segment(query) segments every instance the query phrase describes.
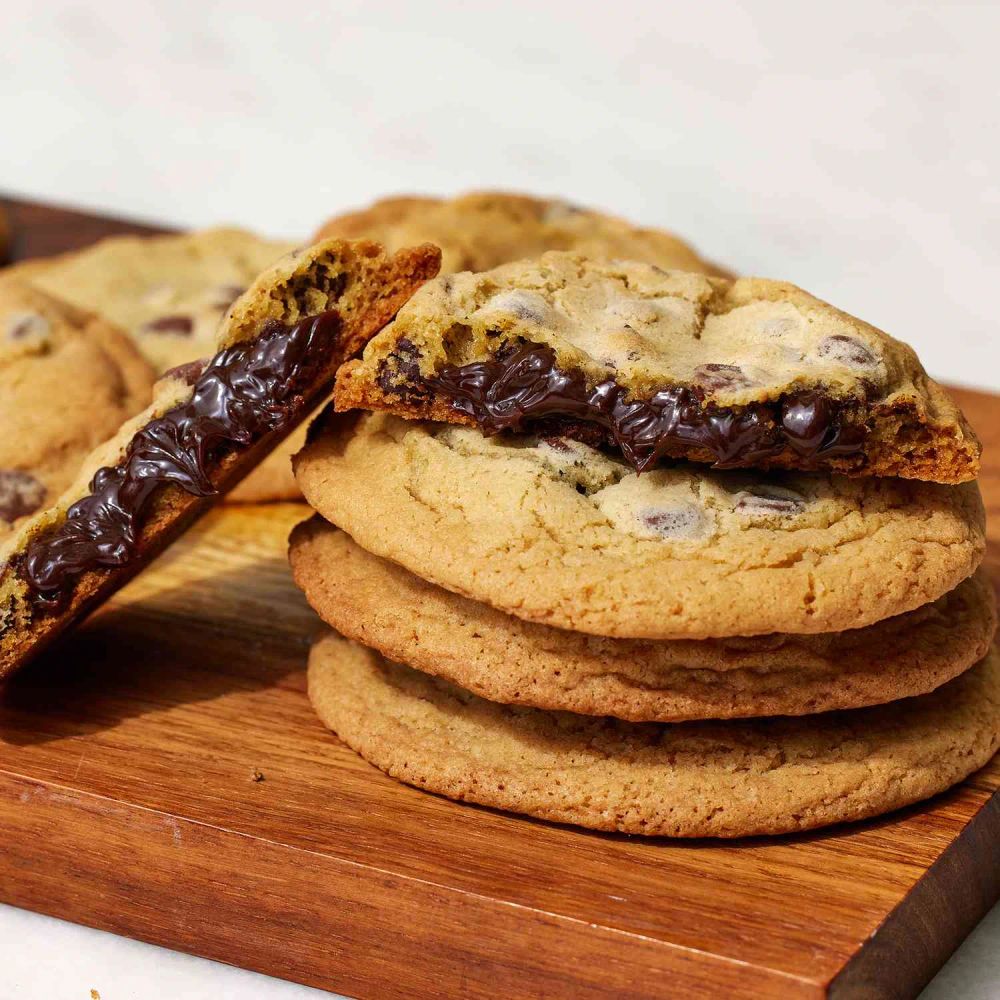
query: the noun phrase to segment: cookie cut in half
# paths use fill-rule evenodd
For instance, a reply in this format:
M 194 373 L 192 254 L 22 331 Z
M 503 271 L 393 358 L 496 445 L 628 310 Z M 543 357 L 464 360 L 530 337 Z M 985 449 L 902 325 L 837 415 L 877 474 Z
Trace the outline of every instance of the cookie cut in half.
M 733 280 L 661 269 L 642 263 L 596 261 L 571 253 L 552 253 L 487 271 L 443 277 L 425 287 L 363 354 L 339 374 L 335 397 L 338 409 L 388 410 L 401 416 L 472 425 L 489 434 L 510 431 L 566 436 L 616 452 L 640 472 L 662 460 L 681 458 L 727 468 L 743 467 L 833 471 L 854 476 L 892 476 L 946 483 L 972 481 L 979 471 L 980 444 L 956 405 L 926 373 L 910 347 L 790 284 L 755 278 Z
M 471 192 L 448 200 L 424 196 L 399 196 L 382 199 L 368 207 L 332 218 L 319 230 L 318 237 L 372 238 L 392 249 L 428 241 L 442 248 L 442 274 L 460 271 L 483 271 L 511 261 L 537 257 L 548 251 L 574 251 L 595 258 L 619 258 L 642 261 L 662 267 L 714 274 L 723 273 L 719 268 L 701 258 L 693 248 L 674 234 L 661 230 L 636 227 L 626 221 L 561 200 L 504 192 Z
M 283 259 L 262 274 L 230 308 L 220 329 L 214 358 L 181 367 L 159 383 L 152 405 L 88 457 L 82 472 L 55 505 L 31 517 L 0 549 L 0 677 L 9 672 L 69 624 L 122 585 L 266 454 L 325 396 L 338 365 L 357 352 L 394 314 L 419 285 L 437 272 L 440 252 L 429 244 L 388 257 L 378 244 L 330 240 Z
M 862 627 L 937 599 L 973 573 L 985 549 L 984 509 L 976 483 L 949 486 L 902 479 L 718 470 L 687 463 L 637 474 L 626 462 L 572 440 L 521 435 L 485 437 L 475 429 L 401 419 L 389 414 L 337 414 L 328 409 L 312 428 L 310 443 L 295 459 L 296 477 L 310 505 L 365 549 L 447 589 L 530 621 L 593 634 L 626 638 L 695 639 L 788 632 L 810 634 Z
M 997 624 L 992 584 L 982 569 L 938 601 L 863 629 L 809 636 L 782 635 L 697 641 L 648 641 L 599 638 L 524 621 L 430 584 L 395 564 L 364 551 L 345 533 L 315 516 L 292 531 L 290 558 L 295 580 L 321 618 L 340 634 L 373 648 L 387 658 L 443 678 L 491 701 L 646 722 L 805 714 L 877 704 L 930 692 L 984 658 Z
M 665 724 L 635 723 L 495 704 L 444 681 L 385 660 L 375 652 L 330 633 L 311 650 L 308 675 L 309 696 L 322 721 L 362 757 L 396 779 L 454 799 L 604 831 L 676 837 L 733 837 L 794 832 L 874 816 L 925 799 L 954 785 L 989 761 L 1000 744 L 1000 665 L 995 649 L 979 664 L 931 694 L 881 706 L 804 717 Z
M 11 269 L 44 290 L 62 296 L 80 307 L 100 312 L 128 333 L 159 374 L 173 367 L 213 355 L 219 323 L 234 300 L 268 267 L 296 246 L 291 242 L 265 239 L 241 228 L 221 227 L 191 232 L 152 236 L 119 236 L 106 238 L 82 250 L 20 264 Z M 301 439 L 280 447 L 236 487 L 227 499 L 251 502 L 300 498 L 291 472 L 290 455 L 301 446 Z
M 94 313 L 85 312 L 40 291 L 23 281 L 0 281 L 0 460 L 0 534 L 5 534 L 13 524 L 54 501 L 75 478 L 86 455 L 150 402 L 155 373 L 122 331 Z

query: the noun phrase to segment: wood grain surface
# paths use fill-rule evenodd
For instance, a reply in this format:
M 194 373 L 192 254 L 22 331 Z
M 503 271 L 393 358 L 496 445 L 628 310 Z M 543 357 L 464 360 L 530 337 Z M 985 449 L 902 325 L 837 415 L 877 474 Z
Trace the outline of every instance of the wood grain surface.
M 1000 893 L 1000 761 L 942 797 L 890 817 L 804 836 L 725 843 L 654 840 L 590 833 L 454 803 L 398 784 L 370 767 L 324 730 L 305 697 L 304 666 L 308 641 L 320 624 L 291 582 L 284 553 L 288 530 L 308 512 L 300 505 L 218 508 L 78 630 L 0 692 L 0 900 L 311 985 L 364 997 L 880 997 L 913 997 Z M 1000 399 L 961 391 L 958 398 L 994 453 L 1000 455 Z M 988 465 L 982 481 L 994 525 L 1000 525 L 1000 465 Z M 994 527 L 988 564 L 1000 581 L 1000 539 Z M 62 215 L 70 244 L 74 216 Z

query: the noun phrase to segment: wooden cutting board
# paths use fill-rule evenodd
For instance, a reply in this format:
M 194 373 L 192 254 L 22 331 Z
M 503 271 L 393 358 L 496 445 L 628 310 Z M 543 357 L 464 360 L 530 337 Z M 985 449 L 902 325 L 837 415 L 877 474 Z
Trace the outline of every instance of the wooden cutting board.
M 890 817 L 804 836 L 726 843 L 653 840 L 589 833 L 454 803 L 398 784 L 371 768 L 324 730 L 306 700 L 303 669 L 309 637 L 320 625 L 290 581 L 284 541 L 304 506 L 220 507 L 81 629 L 0 692 L 0 898 L 5 902 L 319 987 L 365 997 L 873 997 L 910 997 L 927 981 L 1000 894 L 1000 760 L 948 794 Z M 127 225 L 38 206 L 13 206 L 22 246 L 50 253 Z M 1000 438 L 1000 398 L 978 393 L 956 393 L 989 446 Z M 1000 459 L 982 477 L 994 524 L 989 564 L 1000 581 Z

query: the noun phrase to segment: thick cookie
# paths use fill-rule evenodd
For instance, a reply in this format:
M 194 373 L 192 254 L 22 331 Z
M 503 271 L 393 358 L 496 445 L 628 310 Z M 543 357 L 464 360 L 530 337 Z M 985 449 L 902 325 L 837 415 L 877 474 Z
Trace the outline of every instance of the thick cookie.
M 659 721 L 804 714 L 871 705 L 927 693 L 969 668 L 987 653 L 997 624 L 993 589 L 983 569 L 937 601 L 863 629 L 809 636 L 780 635 L 701 641 L 649 641 L 600 638 L 526 622 L 423 581 L 401 567 L 364 551 L 344 532 L 315 517 L 293 530 L 289 554 L 295 579 L 318 614 L 339 633 L 377 650 L 389 659 L 444 678 L 490 701 L 640 721 Z
M 386 409 L 403 416 L 469 424 L 491 433 L 504 430 L 560 434 L 614 449 L 641 471 L 666 456 L 730 467 L 814 469 L 955 483 L 975 479 L 979 468 L 980 444 L 955 404 L 926 374 L 910 347 L 787 283 L 752 278 L 734 280 L 661 270 L 646 264 L 592 261 L 575 254 L 553 253 L 481 273 L 446 276 L 426 286 L 357 361 L 339 373 L 335 397 L 338 408 Z
M 36 287 L 62 296 L 80 307 L 98 311 L 126 330 L 158 372 L 214 354 L 218 325 L 230 305 L 260 273 L 295 246 L 287 241 L 266 240 L 239 228 L 220 228 L 174 235 L 109 237 L 84 250 L 17 266 Z M 289 459 L 302 440 L 277 448 L 228 498 L 237 501 L 298 499 Z
M 0 534 L 5 534 L 13 523 L 54 501 L 76 476 L 87 454 L 117 431 L 121 424 L 150 402 L 154 373 L 123 332 L 99 317 L 66 304 L 21 281 L 0 282 L 0 449 Z
M 295 459 L 297 480 L 312 508 L 351 534 L 362 547 L 448 589 L 532 621 L 608 636 L 663 639 L 836 631 L 864 626 L 937 599 L 976 570 L 984 551 L 984 510 L 976 483 L 947 486 L 907 480 L 751 472 L 721 472 L 686 464 L 636 475 L 629 465 L 576 442 L 520 436 L 487 438 L 470 428 L 406 421 L 387 414 L 335 414 L 328 410 L 313 426 L 312 440 Z
M 327 241 L 295 255 L 288 255 L 262 274 L 230 308 L 219 330 L 216 356 L 206 365 L 193 361 L 160 382 L 152 405 L 88 458 L 81 473 L 55 505 L 29 518 L 0 551 L 0 677 L 13 669 L 75 619 L 119 587 L 173 539 L 313 409 L 328 391 L 337 365 L 360 350 L 423 281 L 436 274 L 440 253 L 429 245 L 387 256 L 377 243 Z
M 28 262 L 30 282 L 81 307 L 96 310 L 127 331 L 158 372 L 214 354 L 219 323 L 229 307 L 266 268 L 294 248 L 292 242 L 264 240 L 247 231 L 232 228 L 220 228 L 174 235 L 109 237 L 85 249 L 40 262 Z
M 385 198 L 364 209 L 332 218 L 319 230 L 318 237 L 372 238 L 392 249 L 426 241 L 434 243 L 442 249 L 442 274 L 464 271 L 483 271 L 511 261 L 538 256 L 549 250 L 575 251 L 596 258 L 618 258 L 642 261 L 662 267 L 716 274 L 722 271 L 699 257 L 692 247 L 668 231 L 638 228 L 625 221 L 558 200 L 501 192 L 473 192 L 450 199 L 414 196 Z
M 678 837 L 732 837 L 793 832 L 884 813 L 944 791 L 986 763 L 1000 744 L 1000 664 L 994 650 L 978 665 L 931 694 L 876 707 L 797 718 L 667 724 L 626 722 L 494 704 L 438 678 L 387 662 L 376 653 L 330 633 L 314 646 L 309 661 L 309 695 L 322 721 L 363 758 L 399 780 L 452 798 L 601 830 Z

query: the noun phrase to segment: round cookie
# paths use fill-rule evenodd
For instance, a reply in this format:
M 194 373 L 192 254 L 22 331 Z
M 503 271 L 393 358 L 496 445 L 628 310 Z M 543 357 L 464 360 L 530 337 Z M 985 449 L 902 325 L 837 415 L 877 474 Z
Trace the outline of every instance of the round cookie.
M 258 275 L 295 246 L 291 242 L 267 240 L 238 228 L 219 228 L 174 235 L 110 237 L 86 249 L 46 261 L 23 264 L 25 277 L 39 288 L 61 296 L 80 307 L 97 310 L 127 331 L 158 373 L 213 354 L 217 329 L 228 307 Z M 235 501 L 262 501 L 300 498 L 291 472 L 290 457 L 301 444 L 301 437 L 279 447 L 228 496 Z
M 0 439 L 0 534 L 18 520 L 51 503 L 73 482 L 85 457 L 150 401 L 154 373 L 123 332 L 96 315 L 82 311 L 17 280 L 4 280 L 0 287 L 0 422 L 5 430 Z
M 570 250 L 598 258 L 619 258 L 646 262 L 660 267 L 714 274 L 725 272 L 701 258 L 689 244 L 667 231 L 635 227 L 626 221 L 556 199 L 501 192 L 472 192 L 450 199 L 416 196 L 400 196 L 383 199 L 366 208 L 336 216 L 319 229 L 317 237 L 372 238 L 393 249 L 429 241 L 442 249 L 442 275 L 462 271 L 483 271 L 521 258 L 535 257 L 549 250 Z
M 437 678 L 388 662 L 374 652 L 331 633 L 315 644 L 309 657 L 309 696 L 322 721 L 363 758 L 399 780 L 452 798 L 600 830 L 677 837 L 732 837 L 793 832 L 884 813 L 942 792 L 986 763 L 1000 744 L 1000 665 L 995 649 L 979 664 L 932 694 L 887 705 L 808 717 L 669 724 L 627 722 L 494 704 Z
M 335 414 L 329 411 L 315 424 L 311 440 L 295 460 L 296 477 L 310 505 L 373 554 L 395 561 L 424 579 L 528 620 L 606 636 L 665 639 L 829 632 L 865 626 L 937 599 L 975 571 L 984 552 L 984 511 L 976 483 L 948 486 L 895 479 L 849 479 L 837 476 L 717 471 L 689 464 L 637 474 L 621 461 L 567 439 L 540 440 L 523 436 L 487 438 L 471 428 L 405 421 L 386 414 Z
M 987 653 L 997 623 L 993 588 L 982 569 L 938 601 L 863 629 L 809 636 L 780 635 L 701 641 L 652 641 L 599 638 L 524 621 L 425 582 L 397 565 L 366 552 L 344 532 L 315 517 L 293 530 L 289 554 L 295 580 L 322 619 L 342 635 L 373 648 L 389 659 L 441 677 L 491 701 L 643 722 L 805 714 L 877 704 L 929 692 L 964 671 Z
M 538 259 L 517 261 L 483 272 L 441 276 L 420 290 L 392 324 L 338 372 L 334 398 L 338 409 L 388 410 L 402 416 L 476 426 L 486 432 L 511 431 L 572 437 L 620 454 L 641 472 L 664 457 L 702 462 L 721 468 L 776 468 L 909 478 L 948 483 L 971 481 L 979 474 L 981 445 L 948 393 L 928 377 L 910 346 L 790 284 L 761 278 L 730 280 L 660 268 L 635 261 L 590 259 L 579 254 L 547 253 Z

